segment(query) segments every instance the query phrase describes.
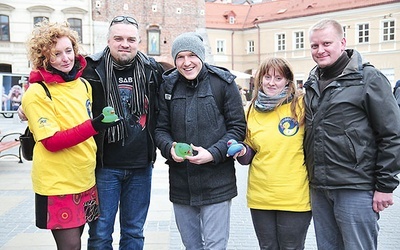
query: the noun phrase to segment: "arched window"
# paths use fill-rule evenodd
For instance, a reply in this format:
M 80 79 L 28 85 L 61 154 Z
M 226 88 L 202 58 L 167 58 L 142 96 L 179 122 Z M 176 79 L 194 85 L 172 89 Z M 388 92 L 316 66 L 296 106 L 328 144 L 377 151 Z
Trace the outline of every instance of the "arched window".
M 3 41 L 10 41 L 10 34 L 9 21 L 9 17 L 5 15 L 0 15 L 0 40 Z
M 71 29 L 72 29 L 79 33 L 78 34 L 81 40 L 82 40 L 82 20 L 77 18 L 68 18 L 67 20 L 70 25 Z
M 44 20 L 49 20 L 47 17 L 43 16 L 35 16 L 33 19 L 34 26 L 38 23 L 43 21 Z

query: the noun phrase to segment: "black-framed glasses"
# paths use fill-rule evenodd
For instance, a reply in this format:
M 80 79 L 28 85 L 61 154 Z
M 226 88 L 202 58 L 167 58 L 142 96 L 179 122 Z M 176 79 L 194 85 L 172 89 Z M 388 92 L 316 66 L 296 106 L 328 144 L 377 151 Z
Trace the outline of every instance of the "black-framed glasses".
M 128 16 L 118 16 L 114 17 L 110 24 L 110 28 L 113 24 L 123 22 L 126 20 L 127 22 L 132 24 L 138 28 L 138 24 L 136 20 L 132 17 Z

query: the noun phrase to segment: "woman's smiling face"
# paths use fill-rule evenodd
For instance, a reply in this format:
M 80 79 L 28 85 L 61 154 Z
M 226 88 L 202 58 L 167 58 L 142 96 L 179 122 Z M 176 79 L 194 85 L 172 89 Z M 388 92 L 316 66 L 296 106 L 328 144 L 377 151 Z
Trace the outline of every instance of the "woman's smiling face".
M 271 68 L 270 68 L 268 72 L 263 76 L 262 81 L 262 89 L 265 94 L 269 96 L 274 96 L 280 94 L 285 87 L 288 83 L 288 80 L 277 71 L 275 69 Z

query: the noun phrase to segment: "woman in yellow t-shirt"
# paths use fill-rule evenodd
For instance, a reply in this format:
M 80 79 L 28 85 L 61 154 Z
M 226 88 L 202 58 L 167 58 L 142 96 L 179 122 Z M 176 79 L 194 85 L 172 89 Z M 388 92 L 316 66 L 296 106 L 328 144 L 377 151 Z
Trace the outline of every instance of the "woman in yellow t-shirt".
M 259 243 L 260 249 L 303 249 L 308 228 L 312 217 L 311 212 L 308 182 L 306 168 L 304 164 L 303 144 L 304 130 L 304 114 L 303 97 L 296 87 L 292 70 L 288 62 L 281 58 L 271 58 L 263 62 L 259 67 L 255 77 L 255 94 L 247 111 L 247 133 L 244 143 L 245 147 L 234 156 L 243 165 L 249 164 L 247 196 L 247 201 L 251 214 L 254 227 Z
M 91 86 L 79 77 L 86 65 L 84 57 L 78 53 L 78 34 L 70 28 L 68 23 L 50 23 L 46 20 L 36 25 L 28 42 L 28 56 L 31 62 L 32 68 L 29 78 L 30 85 L 22 99 L 22 111 L 28 120 L 29 127 L 34 135 L 36 142 L 33 154 L 32 179 L 35 201 L 36 226 L 43 229 L 50 229 L 56 242 L 58 249 L 81 249 L 81 237 L 85 223 L 98 218 L 98 201 L 95 180 L 96 145 L 93 136 L 99 131 L 115 124 L 115 122 L 105 124 L 101 122 L 103 115 L 92 119 L 91 106 L 92 101 Z M 42 87 L 38 82 L 44 83 Z

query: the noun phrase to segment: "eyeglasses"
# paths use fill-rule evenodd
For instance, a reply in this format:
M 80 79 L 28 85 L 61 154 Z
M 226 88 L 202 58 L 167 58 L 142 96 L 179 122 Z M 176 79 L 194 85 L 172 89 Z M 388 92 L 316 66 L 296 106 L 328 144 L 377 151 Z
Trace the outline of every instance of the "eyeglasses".
M 134 18 L 127 16 L 117 16 L 111 21 L 110 26 L 110 28 L 113 24 L 117 23 L 126 21 L 132 24 L 138 28 L 138 24 L 136 20 Z

